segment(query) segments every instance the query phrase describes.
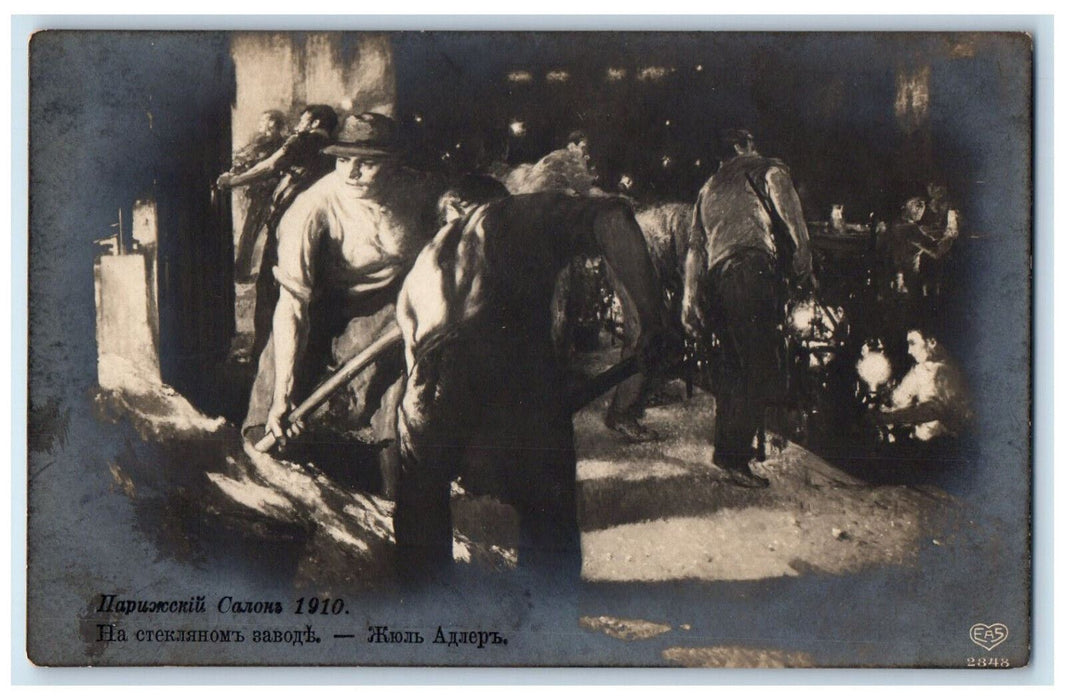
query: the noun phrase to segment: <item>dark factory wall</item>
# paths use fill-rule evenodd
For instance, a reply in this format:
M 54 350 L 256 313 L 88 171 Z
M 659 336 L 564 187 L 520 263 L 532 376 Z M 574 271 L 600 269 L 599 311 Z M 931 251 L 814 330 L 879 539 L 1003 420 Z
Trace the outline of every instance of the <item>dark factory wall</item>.
M 989 162 L 1013 116 L 1001 110 L 1010 105 L 1025 104 L 1030 84 L 1005 57 L 1019 37 L 930 34 L 674 34 L 665 41 L 657 34 L 583 33 L 513 34 L 405 33 L 392 40 L 397 84 L 397 116 L 409 124 L 423 160 L 439 163 L 444 153 L 455 167 L 470 167 L 503 157 L 511 164 L 532 161 L 562 144 L 570 130 L 583 129 L 591 138 L 591 150 L 605 189 L 613 188 L 622 172 L 635 176 L 639 193 L 648 198 L 690 200 L 723 156 L 717 140 L 721 129 L 743 125 L 753 130 L 764 153 L 784 158 L 794 170 L 810 219 L 826 219 L 830 204 L 843 202 L 854 220 L 862 220 L 871 211 L 890 219 L 907 193 L 921 194 L 930 179 L 945 183 L 966 212 L 976 215 L 981 226 L 987 223 L 979 203 L 990 183 L 981 188 L 971 175 L 986 166 L 994 177 L 1010 177 Z M 896 114 L 899 79 L 923 72 L 927 75 L 928 104 L 925 116 Z M 526 135 L 516 138 L 506 128 L 514 119 L 526 122 Z M 527 80 L 507 79 L 518 72 L 528 72 Z M 646 69 L 652 68 L 666 68 L 661 78 Z M 623 71 L 610 80 L 608 69 Z
M 236 87 L 225 34 L 107 32 L 95 33 L 45 32 L 33 36 L 31 51 L 30 279 L 32 290 L 30 316 L 30 360 L 58 382 L 95 383 L 93 266 L 94 240 L 112 235 L 121 209 L 128 236 L 131 206 L 138 199 L 153 198 L 158 202 L 159 254 L 160 358 L 164 380 L 194 396 L 208 388 L 197 385 L 204 369 L 225 360 L 233 327 L 232 241 L 227 198 L 212 199 L 211 184 L 229 162 L 230 140 L 229 113 Z M 46 310 L 64 308 L 63 329 L 48 328 Z

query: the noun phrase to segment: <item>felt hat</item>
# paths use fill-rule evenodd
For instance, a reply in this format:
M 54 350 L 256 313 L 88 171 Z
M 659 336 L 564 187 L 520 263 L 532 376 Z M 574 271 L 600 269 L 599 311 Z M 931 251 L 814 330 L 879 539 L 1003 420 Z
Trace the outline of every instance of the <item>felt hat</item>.
M 396 124 L 392 118 L 379 113 L 368 112 L 357 115 L 351 115 L 346 118 L 334 143 L 323 149 L 323 153 L 336 156 L 361 156 L 394 157 L 398 154 L 396 134 Z

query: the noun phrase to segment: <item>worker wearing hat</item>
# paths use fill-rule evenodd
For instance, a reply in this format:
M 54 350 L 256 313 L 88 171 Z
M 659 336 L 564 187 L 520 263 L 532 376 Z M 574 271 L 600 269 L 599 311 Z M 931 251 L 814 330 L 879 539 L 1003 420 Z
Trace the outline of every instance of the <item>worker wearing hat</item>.
M 402 167 L 395 122 L 384 114 L 364 113 L 346 118 L 335 142 L 322 150 L 335 158 L 335 169 L 297 197 L 278 225 L 278 261 L 272 272 L 281 289 L 269 341 L 261 357 L 244 427 L 246 437 L 257 440 L 256 427 L 271 433 L 281 442 L 303 429 L 299 423 L 285 430 L 285 419 L 295 403 L 306 396 L 329 366 L 342 363 L 365 348 L 392 322 L 399 284 L 422 247 L 435 232 L 436 204 L 444 188 L 442 180 Z M 390 438 L 395 415 L 381 399 L 402 374 L 402 357 L 398 351 L 384 356 L 352 382 L 349 392 L 334 399 L 331 408 L 345 416 L 350 430 L 371 426 L 374 443 Z

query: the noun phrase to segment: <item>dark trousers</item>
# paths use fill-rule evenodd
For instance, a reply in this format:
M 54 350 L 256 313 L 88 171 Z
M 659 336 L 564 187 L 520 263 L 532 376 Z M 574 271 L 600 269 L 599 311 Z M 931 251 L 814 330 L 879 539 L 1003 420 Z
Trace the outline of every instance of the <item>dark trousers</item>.
M 755 454 L 753 440 L 763 421 L 767 404 L 781 394 L 781 332 L 778 326 L 782 317 L 774 261 L 766 252 L 750 250 L 740 252 L 717 264 L 709 273 L 707 290 L 710 330 L 716 342 L 709 343 L 715 349 L 712 365 L 712 383 L 716 401 L 714 462 L 725 468 L 743 468 Z
M 576 509 L 576 465 L 572 419 L 564 404 L 559 373 L 546 338 L 537 343 L 502 337 L 499 329 L 467 328 L 443 338 L 421 351 L 407 380 L 399 412 L 401 462 L 394 519 L 399 573 L 409 580 L 421 580 L 448 571 L 452 562 L 452 526 L 450 510 L 450 482 L 459 475 L 470 493 L 496 496 L 519 511 L 519 567 L 576 578 L 580 571 L 580 544 Z
M 247 207 L 244 221 L 238 241 L 235 262 L 235 272 L 238 281 L 244 281 L 253 275 L 253 263 L 254 251 L 258 238 L 268 219 L 271 209 L 271 201 L 272 187 L 266 188 L 259 188 L 252 186 L 246 191 Z
M 254 311 L 254 339 L 252 349 L 252 357 L 258 359 L 265 348 L 270 337 L 274 312 L 280 293 L 280 287 L 275 278 L 273 270 L 278 261 L 278 247 L 276 227 L 276 220 L 271 220 L 267 226 L 266 237 L 263 248 L 260 267 L 256 282 L 256 291 Z

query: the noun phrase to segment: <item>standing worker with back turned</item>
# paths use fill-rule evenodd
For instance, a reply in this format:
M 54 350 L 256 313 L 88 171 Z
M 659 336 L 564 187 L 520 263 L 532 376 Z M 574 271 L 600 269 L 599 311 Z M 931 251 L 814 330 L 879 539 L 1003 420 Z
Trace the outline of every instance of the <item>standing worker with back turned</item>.
M 768 480 L 752 473 L 749 463 L 756 453 L 752 443 L 762 422 L 767 403 L 781 391 L 781 329 L 785 278 L 800 286 L 810 283 L 812 267 L 809 239 L 800 203 L 787 167 L 779 160 L 762 157 L 755 149 L 752 134 L 740 128 L 726 133 L 726 142 L 735 152 L 704 185 L 697 199 L 690 246 L 686 261 L 682 319 L 687 331 L 713 349 L 719 347 L 712 368 L 712 383 L 716 401 L 714 463 L 726 470 L 735 483 L 750 488 L 767 487 Z

